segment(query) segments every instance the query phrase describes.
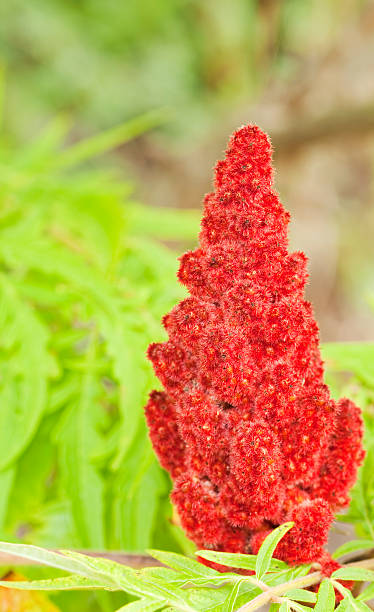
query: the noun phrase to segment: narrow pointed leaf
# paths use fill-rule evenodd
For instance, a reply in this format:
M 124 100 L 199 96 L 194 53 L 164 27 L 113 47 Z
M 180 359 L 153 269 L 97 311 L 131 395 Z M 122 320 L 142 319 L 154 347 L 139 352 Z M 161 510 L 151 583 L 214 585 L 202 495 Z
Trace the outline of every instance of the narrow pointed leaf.
M 315 608 L 315 612 L 332 612 L 335 608 L 335 592 L 333 587 L 331 583 L 328 579 L 324 579 L 321 583 L 318 591 L 317 598 L 317 602 Z
M 1 492 L 0 503 L 0 530 L 3 531 L 8 508 L 8 503 L 14 480 L 15 474 L 15 466 L 10 466 L 5 470 L 0 472 L 0 488 Z
M 136 601 L 127 604 L 116 611 L 117 612 L 154 612 L 158 610 L 163 607 L 165 602 L 159 601 L 155 601 L 151 599 L 147 598 L 143 598 Z
M 374 571 L 363 568 L 355 567 L 344 567 L 335 571 L 332 575 L 332 579 L 337 580 L 342 580 L 367 581 L 374 581 Z
M 0 542 L 0 552 L 20 557 L 28 561 L 35 562 L 73 573 L 87 576 L 89 572 L 83 564 L 75 559 L 68 557 L 61 553 L 51 551 L 30 545 L 17 544 L 2 542 Z
M 337 559 L 346 555 L 353 552 L 374 549 L 374 541 L 367 539 L 367 540 L 364 539 L 360 540 L 355 540 L 347 542 L 334 551 L 332 555 L 333 559 Z
M 336 610 L 336 612 L 346 612 L 347 610 L 351 610 L 351 608 L 349 608 L 350 604 L 349 600 L 347 599 L 343 599 L 337 607 Z
M 75 145 L 62 152 L 56 159 L 55 166 L 58 168 L 63 168 L 81 163 L 86 160 L 92 158 L 116 147 L 163 123 L 167 120 L 167 114 L 164 108 L 157 111 L 150 111 L 133 119 L 90 138 L 79 142 Z
M 84 576 L 74 575 L 45 580 L 23 581 L 0 581 L 0 587 L 22 590 L 49 591 L 72 590 L 79 590 L 104 589 L 109 588 L 113 591 L 113 586 L 110 582 L 109 586 L 105 581 L 100 582 Z
M 228 597 L 224 603 L 224 608 L 223 608 L 225 612 L 233 612 L 236 608 L 236 604 L 239 594 L 240 589 L 243 582 L 244 581 L 238 581 L 234 586 L 231 591 L 231 592 Z
M 196 552 L 196 555 L 208 560 L 224 566 L 251 570 L 255 570 L 256 566 L 257 556 L 249 554 L 227 553 L 201 550 Z M 268 571 L 279 571 L 283 569 L 287 569 L 288 565 L 283 561 L 276 559 L 271 559 L 270 565 Z
M 280 526 L 271 532 L 265 539 L 261 546 L 257 556 L 256 565 L 255 569 L 257 578 L 260 579 L 264 576 L 269 569 L 271 562 L 272 556 L 278 544 L 287 532 L 294 526 L 294 522 L 289 522 Z
M 315 603 L 317 599 L 317 597 L 315 593 L 302 589 L 295 588 L 290 590 L 285 593 L 285 596 L 293 600 L 303 602 Z
M 191 576 L 198 576 L 205 577 L 210 576 L 215 577 L 219 575 L 219 572 L 202 564 L 197 561 L 176 553 L 162 551 L 151 549 L 147 551 L 154 558 L 168 566 Z M 202 556 L 205 551 L 200 551 L 197 555 Z

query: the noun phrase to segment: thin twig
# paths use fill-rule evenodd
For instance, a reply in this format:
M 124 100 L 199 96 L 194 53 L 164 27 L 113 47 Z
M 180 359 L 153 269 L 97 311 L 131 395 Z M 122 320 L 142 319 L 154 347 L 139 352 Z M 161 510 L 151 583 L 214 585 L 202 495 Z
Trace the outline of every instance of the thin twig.
M 348 138 L 366 135 L 374 130 L 374 105 L 372 101 L 371 103 L 351 108 L 341 109 L 336 109 L 318 118 L 299 117 L 293 125 L 287 127 L 286 130 L 272 133 L 272 142 L 276 153 L 283 154 L 287 154 L 307 145 L 340 137 Z
M 354 563 L 358 563 L 362 561 L 374 559 L 374 548 L 373 548 L 365 552 L 357 554 L 359 555 L 354 555 L 350 557 L 344 563 L 344 565 L 348 565 Z
M 357 567 L 369 569 L 374 569 L 374 557 L 370 559 L 356 561 L 344 564 L 344 567 Z

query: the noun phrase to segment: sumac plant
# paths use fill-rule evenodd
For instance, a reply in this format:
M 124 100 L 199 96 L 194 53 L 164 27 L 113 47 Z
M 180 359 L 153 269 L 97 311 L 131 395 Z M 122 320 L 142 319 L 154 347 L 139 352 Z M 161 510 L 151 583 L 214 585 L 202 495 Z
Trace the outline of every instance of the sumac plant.
M 362 447 L 363 425 L 359 408 L 349 399 L 333 400 L 324 380 L 324 370 L 319 348 L 318 327 L 303 293 L 307 278 L 305 255 L 301 252 L 289 253 L 287 231 L 289 216 L 274 190 L 270 143 L 266 135 L 254 125 L 240 128 L 233 136 L 223 161 L 218 162 L 215 172 L 215 192 L 206 195 L 199 248 L 182 256 L 178 278 L 191 294 L 162 319 L 169 338 L 167 342 L 150 345 L 148 354 L 165 389 L 151 394 L 146 413 L 152 441 L 161 463 L 171 473 L 174 483 L 172 498 L 186 533 L 201 547 L 230 552 L 256 553 L 264 539 L 274 527 L 286 521 L 294 521 L 295 527 L 284 537 L 277 550 L 278 557 L 292 564 L 319 562 L 328 575 L 336 567 L 324 548 L 334 513 L 349 505 L 348 494 L 364 456 Z
M 108 512 L 110 532 L 128 534 L 118 542 L 123 549 L 145 548 L 144 530 L 150 537 L 149 525 L 169 549 L 173 542 L 164 535 L 179 522 L 201 550 L 196 551 L 196 559 L 167 551 L 149 550 L 146 567 L 135 570 L 140 558 L 125 554 L 126 565 L 72 551 L 57 552 L 17 543 L 0 543 L 0 553 L 48 566 L 66 573 L 50 579 L 24 581 L 2 580 L 0 587 L 25 590 L 68 591 L 81 590 L 107 591 L 101 600 L 105 612 L 116 609 L 107 592 L 118 592 L 122 602 L 118 612 L 184 611 L 247 612 L 271 608 L 271 612 L 371 611 L 369 602 L 374 597 L 374 344 L 325 344 L 322 356 L 326 359 L 328 387 L 324 383 L 317 328 L 310 305 L 304 299 L 306 259 L 302 253 L 288 253 L 287 226 L 289 216 L 274 193 L 269 139 L 256 127 L 241 128 L 232 138 L 224 161 L 217 163 L 215 192 L 206 196 L 199 248 L 182 256 L 179 277 L 191 294 L 162 319 L 170 339 L 150 346 L 149 354 L 164 391 L 152 391 L 145 410 L 154 449 L 174 482 L 172 497 L 177 512 L 173 520 L 155 520 L 155 501 L 167 491 L 166 481 L 149 452 L 138 404 L 149 379 L 146 376 L 141 393 L 121 395 L 120 385 L 131 389 L 146 356 L 140 356 L 144 341 L 159 332 L 155 316 L 172 298 L 166 276 L 171 256 L 140 238 L 158 229 L 162 237 L 187 237 L 176 216 L 162 217 L 170 221 L 170 236 L 157 221 L 159 214 L 145 216 L 137 205 L 126 205 L 125 220 L 120 212 L 102 234 L 93 224 L 88 235 L 81 231 L 81 219 L 90 219 L 87 208 L 97 190 L 85 185 L 86 202 L 77 217 L 55 197 L 51 213 L 44 199 L 37 224 L 30 209 L 26 223 L 17 230 L 21 248 L 16 252 L 16 237 L 8 229 L 14 224 L 12 216 L 5 217 L 4 283 L 6 271 L 10 303 L 23 308 L 28 318 L 19 316 L 19 322 L 41 321 L 49 334 L 41 335 L 38 347 L 46 356 L 53 341 L 61 352 L 61 370 L 46 361 L 47 392 L 43 401 L 49 424 L 60 414 L 58 429 L 45 429 L 44 438 L 34 437 L 37 425 L 24 434 L 23 444 L 4 467 L 3 483 L 10 483 L 6 492 L 18 482 L 32 458 L 52 431 L 63 451 L 61 466 L 77 532 L 82 537 L 88 530 L 91 546 L 97 542 L 97 516 L 105 517 L 99 502 L 104 497 L 103 479 L 110 481 L 105 493 L 112 491 L 111 472 L 116 478 L 114 512 Z M 350 505 L 335 519 L 355 525 L 359 539 L 349 541 L 349 538 L 330 557 L 324 546 L 335 514 Z M 100 452 L 93 452 L 101 420 L 91 422 L 99 406 L 119 405 L 118 426 L 101 432 Z M 45 175 L 44 144 L 32 163 L 43 168 L 44 190 L 58 185 L 64 194 L 59 173 Z M 95 282 L 91 265 L 98 239 L 107 249 L 95 264 Z M 21 182 L 26 203 L 34 192 L 29 174 Z M 29 228 L 43 241 L 44 251 L 31 249 Z M 112 402 L 105 402 L 99 393 L 99 380 L 112 395 Z M 356 402 L 364 410 L 366 459 L 362 448 L 363 424 Z M 97 201 L 105 226 L 109 201 Z M 51 312 L 62 317 L 62 323 L 51 327 Z M 87 145 L 70 153 L 71 160 L 85 153 Z M 43 364 L 33 357 L 34 377 Z M 60 226 L 51 222 L 69 220 L 62 236 Z M 62 260 L 47 258 L 48 252 L 61 256 L 68 249 Z M 68 290 L 69 301 L 65 306 L 60 292 Z M 66 320 L 80 323 L 65 332 Z M 109 248 L 114 235 L 119 244 L 114 252 Z M 25 455 L 21 471 L 15 460 Z

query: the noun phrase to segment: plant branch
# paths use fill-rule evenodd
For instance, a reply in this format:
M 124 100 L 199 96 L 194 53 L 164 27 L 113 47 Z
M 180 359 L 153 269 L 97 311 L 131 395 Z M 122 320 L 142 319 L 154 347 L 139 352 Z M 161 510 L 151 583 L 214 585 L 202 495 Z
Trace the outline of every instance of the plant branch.
M 264 605 L 270 602 L 279 603 L 283 601 L 280 596 L 286 593 L 288 590 L 296 588 L 303 588 L 314 585 L 319 583 L 323 577 L 320 571 L 316 571 L 316 572 L 283 584 L 276 587 L 270 587 L 261 581 L 251 580 L 251 582 L 254 582 L 264 591 L 250 602 L 241 607 L 237 612 L 251 612 L 260 608 Z M 344 564 L 345 567 L 358 567 L 370 569 L 374 569 L 374 558 L 369 559 L 365 559 Z
M 351 108 L 343 109 L 335 109 L 327 114 L 317 118 L 313 118 L 303 117 L 303 120 L 299 120 L 289 127 L 284 131 L 276 132 L 272 134 L 272 140 L 275 151 L 280 155 L 289 153 L 306 146 L 314 143 L 333 139 L 337 137 L 349 138 L 367 134 L 374 130 L 374 105 L 372 101 L 371 103 Z
M 371 559 L 368 559 L 357 561 L 352 562 L 344 564 L 344 567 L 357 567 L 369 569 L 374 569 L 374 558 L 369 558 Z
M 306 576 L 297 578 L 294 580 L 274 587 L 270 587 L 263 582 L 261 588 L 265 587 L 264 592 L 259 595 L 254 599 L 240 608 L 237 612 L 250 612 L 258 609 L 265 604 L 271 601 L 279 603 L 280 596 L 287 592 L 288 590 L 296 588 L 303 588 L 311 586 L 320 582 L 322 578 L 322 572 L 318 571 Z M 261 581 L 255 581 L 259 583 Z

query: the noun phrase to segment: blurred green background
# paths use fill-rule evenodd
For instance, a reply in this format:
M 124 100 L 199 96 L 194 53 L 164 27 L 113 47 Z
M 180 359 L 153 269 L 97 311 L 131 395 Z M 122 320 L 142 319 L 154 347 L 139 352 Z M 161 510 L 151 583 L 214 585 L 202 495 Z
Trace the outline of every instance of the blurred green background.
M 164 338 L 159 319 L 185 292 L 176 282 L 177 255 L 196 244 L 202 195 L 211 188 L 212 166 L 223 150 L 231 132 L 243 123 L 256 122 L 272 136 L 277 188 L 292 215 L 291 244 L 310 256 L 308 297 L 313 301 L 323 341 L 374 340 L 374 318 L 369 304 L 374 294 L 374 182 L 374 2 L 370 0 L 108 0 L 5 0 L 0 5 L 1 132 L 0 153 L 0 500 L 0 531 L 2 539 L 23 540 L 52 547 L 101 548 L 141 551 L 150 546 L 188 551 L 190 546 L 174 522 L 168 498 L 169 480 L 155 460 L 146 435 L 142 411 L 149 389 L 157 384 L 144 355 L 148 342 Z M 62 610 L 113 610 L 111 597 L 71 596 L 56 598 Z
M 116 1 L 76 0 L 7 0 L 0 4 L 0 59 L 6 75 L 6 93 L 4 102 L 5 134 L 21 143 L 36 134 L 57 113 L 65 113 L 72 119 L 72 140 L 105 129 L 147 110 L 165 107 L 170 117 L 160 132 L 144 136 L 117 153 L 118 165 L 137 179 L 136 195 L 148 205 L 199 207 L 202 193 L 210 188 L 211 166 L 224 147 L 230 132 L 242 123 L 257 122 L 273 136 L 278 173 L 277 186 L 294 219 L 292 239 L 295 246 L 304 248 L 311 257 L 311 291 L 324 339 L 354 339 L 366 337 L 369 328 L 373 334 L 373 325 L 366 303 L 366 288 L 374 285 L 372 267 L 373 196 L 374 66 L 374 10 L 372 0 L 139 0 Z

